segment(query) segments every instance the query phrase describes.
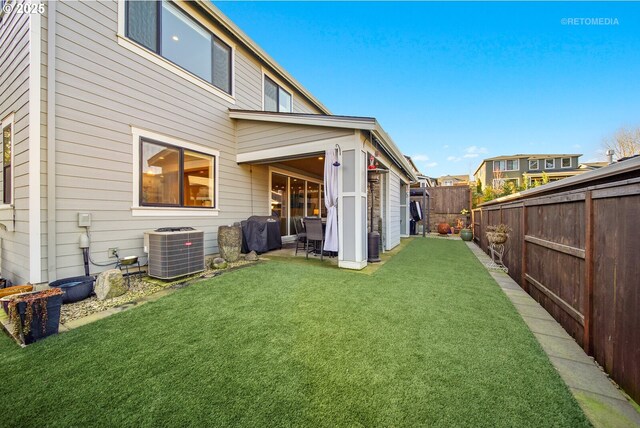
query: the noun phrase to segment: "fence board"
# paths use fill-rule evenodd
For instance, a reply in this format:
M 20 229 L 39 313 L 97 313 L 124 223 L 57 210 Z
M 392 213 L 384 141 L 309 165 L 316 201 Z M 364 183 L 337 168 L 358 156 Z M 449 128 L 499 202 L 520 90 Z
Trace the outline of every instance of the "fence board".
M 470 189 L 466 186 L 440 186 L 438 187 L 429 188 L 429 192 L 431 199 L 431 209 L 434 214 L 459 214 L 464 209 L 470 210 Z
M 479 246 L 487 253 L 486 227 L 502 222 L 513 228 L 508 241 L 504 260 L 511 276 L 562 325 L 573 338 L 604 367 L 605 371 L 636 401 L 640 401 L 640 279 L 640 225 L 640 169 L 622 176 L 619 182 L 594 181 L 591 187 L 588 182 L 564 192 L 560 189 L 545 196 L 482 207 L 474 211 L 474 234 Z
M 594 262 L 593 317 L 592 332 L 594 357 L 620 386 L 637 401 L 640 401 L 640 281 L 640 259 L 638 248 L 640 241 L 640 229 L 637 223 L 640 216 L 640 195 L 626 197 L 593 200 L 594 232 Z

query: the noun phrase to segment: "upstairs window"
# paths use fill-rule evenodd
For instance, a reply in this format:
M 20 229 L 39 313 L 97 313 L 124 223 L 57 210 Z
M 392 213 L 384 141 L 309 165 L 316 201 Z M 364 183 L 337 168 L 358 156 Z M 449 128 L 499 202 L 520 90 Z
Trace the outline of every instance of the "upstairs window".
M 494 161 L 494 171 L 514 171 L 519 170 L 519 159 L 508 159 L 510 160 L 506 160 Z
M 140 206 L 169 207 L 191 207 L 216 208 L 215 182 L 215 156 L 151 140 L 141 139 L 140 196 Z
M 529 170 L 539 170 L 539 160 L 529 160 Z
M 571 168 L 571 158 L 567 157 L 568 158 L 562 158 L 561 161 L 561 168 Z
M 551 158 L 553 159 L 545 159 L 545 169 L 554 169 L 555 167 L 555 159 Z
M 13 124 L 12 119 L 2 122 L 2 203 L 9 205 L 12 203 L 13 186 L 12 183 L 12 157 L 13 135 Z
M 208 30 L 171 2 L 167 1 L 135 1 L 129 0 L 126 4 L 126 35 L 130 39 L 168 60 L 192 74 L 210 83 L 225 92 L 231 95 L 231 48 Z
M 265 74 L 264 79 L 264 111 L 281 112 L 292 112 L 292 97 L 290 93 L 285 90 L 268 77 Z

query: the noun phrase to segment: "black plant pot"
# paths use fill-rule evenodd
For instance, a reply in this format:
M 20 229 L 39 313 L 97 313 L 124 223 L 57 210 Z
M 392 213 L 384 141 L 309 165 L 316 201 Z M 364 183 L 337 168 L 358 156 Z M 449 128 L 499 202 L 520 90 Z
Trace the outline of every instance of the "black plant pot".
M 81 276 L 77 277 L 73 277 L 59 280 L 50 283 L 49 286 L 59 288 L 64 291 L 63 299 L 62 303 L 71 303 L 86 299 L 93 291 L 94 277 L 90 276 Z
M 23 337 L 24 343 L 27 344 L 33 343 L 46 337 L 58 333 L 63 295 L 47 296 L 47 321 L 43 330 L 42 321 L 42 314 L 38 302 L 33 302 L 33 315 L 29 333 Z M 21 325 L 23 325 L 27 306 L 27 302 L 19 302 L 17 305 Z

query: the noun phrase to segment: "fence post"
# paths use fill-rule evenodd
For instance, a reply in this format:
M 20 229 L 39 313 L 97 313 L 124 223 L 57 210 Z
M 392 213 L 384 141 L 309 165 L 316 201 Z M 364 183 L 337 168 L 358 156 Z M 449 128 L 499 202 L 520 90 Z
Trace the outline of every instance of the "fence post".
M 527 242 L 525 239 L 527 232 L 527 224 L 528 220 L 527 215 L 527 207 L 525 202 L 523 201 L 521 216 L 521 237 L 522 241 L 521 248 L 521 286 L 528 294 L 529 290 L 528 282 L 526 280 Z
M 592 335 L 593 295 L 593 264 L 594 260 L 593 253 L 593 227 L 594 225 L 592 191 L 588 189 L 585 194 L 585 282 L 584 303 L 583 313 L 584 315 L 583 341 L 583 349 L 588 355 L 592 355 L 592 346 L 591 339 Z

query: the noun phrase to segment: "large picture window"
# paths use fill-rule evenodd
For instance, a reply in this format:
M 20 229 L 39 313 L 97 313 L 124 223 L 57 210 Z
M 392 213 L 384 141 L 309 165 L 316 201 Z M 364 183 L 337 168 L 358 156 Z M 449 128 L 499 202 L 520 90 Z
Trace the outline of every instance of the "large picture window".
M 216 208 L 215 184 L 215 156 L 210 155 L 142 138 L 140 145 L 141 160 L 140 175 L 140 206 Z
M 171 2 L 166 0 L 160 1 L 127 0 L 126 5 L 126 35 L 130 39 L 168 60 L 201 79 L 206 81 L 225 92 L 231 95 L 231 48 L 208 30 Z
M 292 112 L 292 97 L 290 93 L 285 90 L 268 77 L 264 76 L 264 111 L 283 112 Z

